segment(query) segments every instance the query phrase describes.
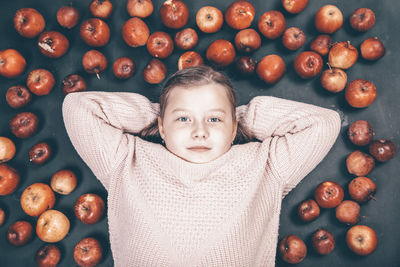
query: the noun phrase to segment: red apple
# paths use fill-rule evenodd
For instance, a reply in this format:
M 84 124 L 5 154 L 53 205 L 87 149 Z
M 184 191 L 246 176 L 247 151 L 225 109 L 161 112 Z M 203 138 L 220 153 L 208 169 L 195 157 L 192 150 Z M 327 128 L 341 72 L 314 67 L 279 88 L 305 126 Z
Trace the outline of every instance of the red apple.
M 256 67 L 256 63 L 251 57 L 245 56 L 241 56 L 237 59 L 236 64 L 236 68 L 242 76 L 249 76 L 255 73 Z
M 223 14 L 218 8 L 211 6 L 204 6 L 198 10 L 196 14 L 196 23 L 198 27 L 202 32 L 207 33 L 214 33 L 220 30 L 223 24 L 224 19 L 223 18 Z
M 49 71 L 45 69 L 35 69 L 30 72 L 26 82 L 28 87 L 30 91 L 36 95 L 40 96 L 47 95 L 51 92 L 55 84 L 55 79 L 52 73 Z
M 10 225 L 7 231 L 7 235 L 6 236 L 9 243 L 17 247 L 22 246 L 26 244 L 32 239 L 33 235 L 33 228 L 31 224 L 29 222 L 21 220 L 22 221 L 17 221 Z
M 102 20 L 98 18 L 90 18 L 82 23 L 80 29 L 80 35 L 82 39 L 87 45 L 95 47 L 99 47 L 104 46 L 109 42 L 110 36 L 110 29 L 107 24 L 107 23 Z
M 325 34 L 321 34 L 323 35 L 319 35 L 312 40 L 310 44 L 310 49 L 313 51 L 318 53 L 322 56 L 323 56 L 327 55 L 332 45 L 332 40 L 330 36 Z
M 5 196 L 13 193 L 16 189 L 18 185 L 20 180 L 20 176 L 17 170 L 10 166 L 10 165 L 3 163 L 4 164 L 0 164 L 0 196 Z
M 316 188 L 314 192 L 314 197 L 319 206 L 323 208 L 333 208 L 338 206 L 342 201 L 344 197 L 344 191 L 342 187 L 338 184 L 336 182 L 330 181 L 327 181 L 320 183 Z
M 21 138 L 26 138 L 30 137 L 36 133 L 38 128 L 39 122 L 39 121 L 38 117 L 34 114 L 30 112 L 21 112 L 16 115 L 11 119 L 9 124 L 10 126 L 11 131 L 16 137 Z
M 339 42 L 334 44 L 330 50 L 328 56 L 329 63 L 331 67 L 339 68 L 343 69 L 347 69 L 354 65 L 356 62 L 358 58 L 358 52 L 357 48 L 350 44 L 350 40 L 346 42 Z
M 61 33 L 56 31 L 46 31 L 48 32 L 44 32 L 39 36 L 38 41 L 38 46 L 41 53 L 46 56 L 52 58 L 59 58 L 64 55 L 67 51 L 69 47 L 69 42 L 67 38 Z
M 103 199 L 99 196 L 95 194 L 89 193 L 80 196 L 76 201 L 74 205 L 74 211 L 77 218 L 82 222 L 86 224 L 94 224 L 98 222 L 102 218 L 105 209 L 105 205 Z
M 21 8 L 15 13 L 13 21 L 14 27 L 19 34 L 24 37 L 29 38 L 33 38 L 40 34 L 44 30 L 45 26 L 45 21 L 42 15 L 36 9 L 30 8 Z
M 37 165 L 40 165 L 46 163 L 50 158 L 52 154 L 51 150 L 52 151 L 50 146 L 45 142 L 40 142 L 42 143 L 35 144 L 29 151 L 29 161 Z
M 339 8 L 333 5 L 325 5 L 318 10 L 315 16 L 315 21 L 314 19 L 315 26 L 318 31 L 322 33 L 326 33 L 331 34 L 335 32 L 341 28 L 343 23 L 343 15 Z
M 108 0 L 94 0 L 90 3 L 89 8 L 89 9 L 91 13 L 94 17 L 97 17 L 105 19 L 109 17 L 113 9 L 113 4 Z
M 153 13 L 154 8 L 153 4 L 151 0 L 128 0 L 126 6 L 127 11 L 131 17 L 134 17 L 145 18 L 149 16 Z
M 174 47 L 174 43 L 171 37 L 168 33 L 159 31 L 155 32 L 150 35 L 147 41 L 147 49 L 150 54 L 154 57 L 163 59 L 166 58 L 172 54 Z
M 26 61 L 25 59 L 17 50 L 13 49 L 7 49 L 0 51 L 0 75 L 7 78 L 14 78 L 18 76 L 24 72 L 26 65 Z
M 376 249 L 378 242 L 377 236 L 374 230 L 368 226 L 362 225 L 355 225 L 348 230 L 346 234 L 346 242 L 349 248 L 355 253 L 359 255 L 364 256 L 372 253 Z
M 343 91 L 346 86 L 347 80 L 347 74 L 342 70 L 338 68 L 329 68 L 322 72 L 321 76 L 320 77 L 321 86 L 328 91 L 333 93 L 337 93 Z
M 248 53 L 254 52 L 255 51 L 259 49 L 261 45 L 261 38 L 259 34 L 254 29 L 248 28 L 250 29 L 245 29 L 238 32 L 235 37 L 234 42 L 236 47 L 239 52 Z
M 307 253 L 307 248 L 303 240 L 298 237 L 299 236 L 292 235 L 288 235 L 283 238 L 279 243 L 278 247 L 278 251 L 281 258 L 286 262 L 292 264 L 296 264 L 302 261 L 306 257 Z
M 47 184 L 41 183 L 34 183 L 27 187 L 23 192 L 20 199 L 21 206 L 24 212 L 29 215 L 35 217 L 39 216 L 41 214 L 45 211 L 54 207 L 55 201 L 55 194 Z
M 308 0 L 282 0 L 282 4 L 285 10 L 288 12 L 292 14 L 297 14 L 304 10 L 308 3 Z
M 187 6 L 183 1 L 177 0 L 167 0 L 165 1 L 164 1 L 159 11 L 161 21 L 166 27 L 174 29 L 178 29 L 184 27 L 186 24 L 188 20 L 189 16 L 189 11 Z
M 285 71 L 285 63 L 281 57 L 278 55 L 273 54 L 263 57 L 261 60 L 257 65 L 256 70 L 258 77 L 268 84 L 272 84 L 278 82 L 281 78 L 283 75 Z
M 53 243 L 61 241 L 68 233 L 70 228 L 70 221 L 62 212 L 55 210 L 50 209 L 46 211 L 41 214 L 37 221 L 36 228 L 36 232 L 38 237 L 44 242 Z
M 63 195 L 67 195 L 71 193 L 76 187 L 77 183 L 77 179 L 75 173 L 70 170 L 64 169 L 63 169 L 54 173 L 52 176 L 50 185 L 53 191 Z
M 127 45 L 131 46 L 132 47 L 137 47 L 142 46 L 146 44 L 149 37 L 150 33 L 149 29 L 147 25 L 144 21 L 137 17 L 133 17 L 128 20 L 123 24 L 122 29 L 122 36 Z
M 351 142 L 356 145 L 359 146 L 363 146 L 367 145 L 371 142 L 373 137 L 375 134 L 371 125 L 368 121 L 364 120 L 357 120 L 351 124 L 348 130 L 348 136 Z
M 350 25 L 353 29 L 358 31 L 363 32 L 367 31 L 373 27 L 375 23 L 375 15 L 373 11 L 371 9 L 367 8 L 357 8 L 351 15 L 349 21 L 350 21 Z
M 237 30 L 241 30 L 250 27 L 251 24 L 254 19 L 255 15 L 255 9 L 252 3 L 247 1 L 240 0 L 234 2 L 229 6 L 225 12 L 225 20 L 228 25 L 232 28 Z
M 166 73 L 167 71 L 166 67 L 163 62 L 158 59 L 152 58 L 146 66 L 143 71 L 143 75 L 144 79 L 147 83 L 154 84 L 158 84 L 162 82 L 166 77 Z
M 269 39 L 275 39 L 281 36 L 284 31 L 286 28 L 286 21 L 282 13 L 278 11 L 274 10 L 271 10 L 266 12 L 262 14 L 258 21 L 258 28 L 261 34 L 262 34 Z
M 372 141 L 369 146 L 369 152 L 377 161 L 381 162 L 385 162 L 393 158 L 395 155 L 397 151 L 396 145 L 393 141 L 389 140 L 381 139 L 377 139 L 373 141 Z
M 30 92 L 25 86 L 21 85 L 11 86 L 7 91 L 6 96 L 6 100 L 10 107 L 17 109 L 21 108 L 29 104 L 32 98 L 32 94 Z M 1 163 L 1 158 L 0 161 Z
M 180 70 L 185 68 L 195 66 L 202 65 L 204 64 L 203 59 L 201 56 L 201 55 L 194 51 L 188 51 L 183 54 L 182 54 L 178 60 L 178 69 Z
M 293 51 L 298 49 L 302 47 L 306 41 L 306 37 L 304 33 L 300 28 L 295 27 L 291 27 L 286 29 L 282 37 L 282 42 L 284 46 L 288 49 Z
M 335 246 L 335 240 L 333 234 L 328 231 L 329 230 L 323 229 L 319 229 L 313 233 L 312 238 L 312 245 L 314 249 L 317 253 L 321 255 L 325 255 L 329 254 L 334 250 Z
M 131 77 L 132 77 L 135 72 L 135 64 L 133 60 L 128 57 L 121 57 L 114 61 L 113 66 L 113 72 L 116 78 L 117 77 L 119 79 L 127 79 Z
M 84 267 L 93 267 L 99 264 L 102 259 L 103 256 L 102 247 L 99 241 L 96 239 L 92 237 L 88 237 L 82 239 L 75 245 L 73 255 L 75 261 L 79 266 Z
M 61 6 L 57 12 L 57 20 L 60 25 L 65 28 L 70 29 L 74 27 L 78 24 L 80 17 L 79 11 L 71 5 L 69 6 Z
M 96 74 L 97 78 L 100 79 L 100 75 L 99 74 L 104 71 L 107 67 L 108 62 L 107 61 L 106 57 L 100 52 L 96 50 L 91 50 L 87 52 L 83 56 L 82 60 L 82 64 L 86 72 L 92 74 Z
M 0 136 L 0 164 L 8 161 L 12 159 L 14 156 L 16 152 L 16 150 L 15 143 L 10 139 L 6 137 L 2 136 Z
M 56 267 L 59 262 L 61 258 L 61 253 L 59 249 L 56 245 L 52 244 L 45 244 L 36 252 L 35 261 L 36 264 L 40 267 Z
M 345 98 L 349 105 L 356 108 L 362 108 L 367 107 L 373 103 L 377 95 L 377 91 L 375 85 L 371 81 L 360 79 L 355 79 L 348 84 L 345 89 Z
M 308 79 L 312 78 L 316 76 L 320 73 L 322 69 L 323 61 L 321 57 L 318 53 L 311 51 L 304 51 L 299 54 L 296 57 L 294 61 L 294 69 L 297 74 L 302 78 L 304 79 Z
M 197 44 L 198 42 L 198 36 L 195 30 L 191 28 L 186 28 L 176 33 L 175 36 L 174 40 L 177 47 L 182 50 L 190 50 L 194 48 Z
M 62 82 L 62 90 L 65 95 L 70 93 L 77 92 L 85 91 L 86 89 L 86 83 L 84 79 L 79 75 L 75 74 L 72 74 L 65 77 Z
M 373 38 L 368 38 L 363 41 L 360 47 L 361 55 L 364 59 L 373 61 L 379 59 L 384 56 L 385 52 L 385 48 L 384 46 L 378 37 L 371 37 Z
M 206 53 L 206 57 L 209 62 L 213 65 L 218 68 L 222 68 L 227 66 L 231 64 L 234 60 L 236 53 L 234 47 L 231 42 L 228 41 L 223 39 L 217 39 L 208 46 Z
M 298 205 L 297 213 L 301 220 L 305 222 L 309 222 L 316 219 L 320 214 L 320 209 L 317 203 L 312 199 L 308 199 L 300 203 L 299 207 Z
M 336 207 L 336 217 L 339 221 L 348 225 L 352 225 L 356 224 L 359 220 L 360 212 L 360 205 L 356 202 L 349 200 L 344 200 L 340 205 Z
M 373 157 L 366 153 L 364 153 L 358 150 L 356 150 L 349 154 L 346 160 L 347 169 L 350 174 L 353 174 L 357 176 L 364 176 L 370 173 L 375 166 L 375 163 Z
M 354 200 L 360 203 L 364 203 L 370 200 L 370 199 L 374 199 L 375 200 L 374 196 L 376 191 L 376 185 L 370 178 L 361 176 L 353 179 L 351 181 L 348 186 L 348 189 L 350 197 Z

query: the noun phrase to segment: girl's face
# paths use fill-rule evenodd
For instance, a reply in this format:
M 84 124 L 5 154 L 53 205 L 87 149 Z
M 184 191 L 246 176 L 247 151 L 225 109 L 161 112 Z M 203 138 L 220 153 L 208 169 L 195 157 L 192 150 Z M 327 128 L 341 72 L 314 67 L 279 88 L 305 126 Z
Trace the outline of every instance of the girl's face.
M 229 150 L 236 135 L 237 123 L 232 117 L 232 108 L 227 95 L 226 90 L 222 85 L 214 83 L 188 88 L 176 87 L 171 90 L 169 94 L 165 109 L 164 118 L 159 117 L 158 121 L 160 134 L 165 143 L 167 149 L 179 157 L 194 163 L 203 163 L 211 161 L 219 157 Z

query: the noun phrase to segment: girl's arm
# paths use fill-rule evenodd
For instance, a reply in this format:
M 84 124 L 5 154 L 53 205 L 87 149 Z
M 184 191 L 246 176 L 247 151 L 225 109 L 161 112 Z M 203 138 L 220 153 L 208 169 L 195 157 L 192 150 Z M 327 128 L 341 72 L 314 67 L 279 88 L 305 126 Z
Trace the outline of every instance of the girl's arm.
M 128 151 L 128 133 L 136 134 L 142 129 L 150 124 L 157 118 L 159 111 L 159 103 L 152 103 L 144 96 L 134 93 L 112 92 L 81 92 L 68 94 L 64 100 L 62 110 L 65 126 L 70 139 L 74 147 L 80 156 L 106 188 L 108 190 L 110 173 L 113 169 L 126 155 Z M 130 142 L 129 146 L 133 146 L 134 142 Z
M 268 96 L 260 96 L 252 99 L 248 105 L 237 107 L 237 113 L 238 119 L 257 139 L 269 142 L 269 165 L 272 171 L 279 176 L 284 185 L 284 196 L 293 188 L 312 170 L 319 164 L 329 151 L 333 145 L 340 131 L 341 124 L 340 115 L 335 111 L 309 104 Z

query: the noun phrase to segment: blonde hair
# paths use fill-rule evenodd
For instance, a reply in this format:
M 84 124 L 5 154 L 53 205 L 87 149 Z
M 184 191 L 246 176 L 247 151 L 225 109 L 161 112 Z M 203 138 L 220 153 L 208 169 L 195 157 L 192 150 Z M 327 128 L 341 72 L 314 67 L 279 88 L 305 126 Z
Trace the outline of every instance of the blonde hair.
M 177 87 L 191 88 L 191 87 L 214 83 L 221 85 L 225 88 L 231 106 L 232 114 L 232 118 L 235 123 L 236 119 L 236 113 L 237 99 L 232 85 L 227 76 L 220 72 L 216 71 L 210 67 L 202 64 L 201 66 L 189 67 L 176 72 L 169 77 L 165 83 L 160 95 L 159 101 L 160 105 L 160 117 L 163 118 L 170 91 Z M 155 121 L 145 128 L 139 133 L 140 137 L 148 141 L 161 143 L 162 141 L 160 134 L 159 133 L 157 118 Z M 236 138 L 233 143 L 236 144 L 250 142 L 254 139 L 244 127 L 238 122 Z

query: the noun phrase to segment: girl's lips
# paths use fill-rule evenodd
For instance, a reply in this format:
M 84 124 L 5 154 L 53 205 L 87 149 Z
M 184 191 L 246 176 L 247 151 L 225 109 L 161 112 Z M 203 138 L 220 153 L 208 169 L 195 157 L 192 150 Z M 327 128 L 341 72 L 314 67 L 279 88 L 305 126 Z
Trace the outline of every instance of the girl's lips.
M 195 146 L 193 147 L 192 147 L 187 148 L 192 151 L 199 152 L 204 152 L 210 150 L 211 148 L 203 146 Z

